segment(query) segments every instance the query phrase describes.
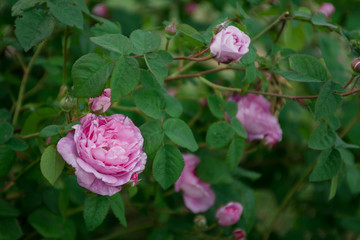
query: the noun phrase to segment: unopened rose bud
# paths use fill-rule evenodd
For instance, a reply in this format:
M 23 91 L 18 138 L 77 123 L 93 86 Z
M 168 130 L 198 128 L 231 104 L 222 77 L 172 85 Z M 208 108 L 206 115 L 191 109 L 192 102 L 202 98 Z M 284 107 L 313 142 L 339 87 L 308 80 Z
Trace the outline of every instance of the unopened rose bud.
M 175 19 L 173 19 L 172 23 L 168 25 L 165 29 L 166 37 L 169 38 L 170 38 L 175 35 L 177 31 L 176 26 Z
M 244 240 L 246 236 L 246 234 L 244 230 L 239 228 L 238 228 L 233 231 L 233 235 L 235 240 Z
M 105 18 L 106 16 L 107 18 L 108 13 L 108 9 L 106 5 L 101 3 L 96 5 L 95 5 L 93 9 L 92 8 L 92 13 L 97 16 Z
M 63 97 L 60 102 L 60 106 L 63 112 L 70 112 L 73 108 L 74 102 L 72 98 L 68 95 L 64 97 Z
M 10 58 L 11 57 L 16 55 L 16 50 L 15 48 L 11 46 L 7 46 L 5 49 L 5 55 Z
M 329 19 L 332 14 L 334 13 L 335 9 L 334 5 L 330 3 L 323 3 L 320 7 L 318 11 L 320 13 L 322 13 Z
M 197 215 L 194 220 L 195 226 L 200 229 L 203 230 L 207 228 L 207 222 L 206 218 L 202 215 Z
M 360 73 L 360 58 L 357 58 L 353 60 L 351 64 L 352 69 L 356 72 L 359 73 Z

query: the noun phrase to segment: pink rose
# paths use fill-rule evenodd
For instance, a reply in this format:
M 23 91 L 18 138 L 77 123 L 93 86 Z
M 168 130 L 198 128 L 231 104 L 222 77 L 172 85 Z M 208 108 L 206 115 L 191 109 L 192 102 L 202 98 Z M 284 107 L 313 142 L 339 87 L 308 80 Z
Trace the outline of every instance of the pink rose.
M 72 126 L 74 130 L 70 132 L 58 142 L 57 149 L 66 162 L 75 168 L 75 172 L 79 185 L 95 193 L 102 195 L 113 195 L 121 190 L 121 186 L 128 182 L 136 183 L 138 174 L 144 170 L 147 157 L 142 148 L 144 141 L 139 129 L 133 123 L 130 119 L 120 114 L 115 114 L 111 116 L 107 116 L 95 115 L 90 113 L 79 120 L 81 124 Z
M 210 50 L 211 54 L 215 56 L 217 61 L 223 63 L 228 63 L 233 61 L 237 61 L 246 54 L 249 50 L 250 41 L 250 37 L 236 27 L 232 26 L 228 26 L 228 27 L 222 30 L 216 34 L 212 41 L 210 45 Z
M 198 157 L 192 154 L 183 154 L 185 165 L 181 174 L 181 175 L 175 184 L 175 191 L 178 192 L 182 189 L 184 200 L 186 207 L 194 213 L 205 212 L 214 204 L 215 200 L 215 195 L 211 188 L 209 183 L 204 182 L 198 178 L 195 172 L 195 167 L 199 164 L 200 160 Z
M 98 3 L 100 4 L 97 4 L 93 7 L 92 12 L 95 15 L 103 18 L 107 17 L 108 13 L 108 9 L 106 5 L 102 3 Z
M 219 225 L 224 226 L 229 226 L 234 224 L 239 221 L 241 215 L 243 210 L 243 206 L 240 203 L 236 202 L 229 202 L 228 204 L 217 209 L 216 214 L 215 214 L 218 219 L 218 221 Z
M 99 114 L 106 112 L 110 107 L 111 105 L 111 90 L 112 89 L 108 88 L 104 90 L 104 91 L 99 97 L 93 98 L 89 98 L 89 103 L 88 101 L 89 107 L 90 107 L 92 112 Z
M 185 11 L 187 14 L 191 14 L 195 12 L 197 8 L 197 4 L 194 2 L 191 2 L 187 3 L 185 7 Z
M 334 5 L 330 3 L 323 3 L 320 7 L 318 11 L 320 13 L 322 13 L 329 19 L 332 14 L 334 13 L 335 9 Z
M 248 134 L 248 141 L 259 140 L 264 139 L 266 144 L 272 147 L 277 142 L 281 141 L 282 137 L 282 131 L 279 124 L 278 119 L 273 115 L 272 115 L 270 110 L 271 106 L 270 102 L 265 98 L 261 95 L 249 94 L 246 96 L 242 96 L 238 95 L 234 97 L 228 99 L 233 100 L 238 103 L 238 111 L 236 116 L 244 127 Z
M 246 234 L 244 230 L 242 229 L 236 228 L 238 229 L 236 229 L 233 231 L 233 235 L 235 240 L 244 240 L 246 236 Z

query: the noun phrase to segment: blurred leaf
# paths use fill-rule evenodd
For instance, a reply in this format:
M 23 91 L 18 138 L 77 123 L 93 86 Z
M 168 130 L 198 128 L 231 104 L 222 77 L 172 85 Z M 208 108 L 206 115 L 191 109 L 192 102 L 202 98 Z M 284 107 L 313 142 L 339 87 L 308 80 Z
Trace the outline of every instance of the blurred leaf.
M 256 172 L 245 169 L 238 167 L 234 169 L 233 174 L 237 177 L 243 178 L 247 178 L 253 181 L 254 181 L 260 178 L 261 177 L 261 173 Z
M 316 58 L 312 56 L 308 55 L 292 55 L 289 59 L 291 69 L 300 74 L 322 81 L 326 81 L 328 80 L 327 71 L 323 64 Z
M 224 106 L 224 109 L 228 116 L 231 117 L 231 118 L 236 116 L 238 109 L 238 105 L 235 101 L 231 100 L 227 100 Z
M 355 149 L 359 149 L 360 147 L 360 146 L 352 144 L 349 144 L 345 142 L 336 134 L 336 136 L 335 147 L 339 149 L 350 148 Z
M 134 46 L 134 53 L 139 55 L 142 54 L 157 50 L 159 48 L 161 41 L 161 39 L 159 35 L 155 33 L 143 30 L 138 29 L 138 30 L 133 31 L 130 36 L 130 39 Z
M 346 180 L 348 185 L 350 189 L 353 194 L 357 194 L 360 193 L 360 183 L 359 185 L 360 179 L 360 168 L 354 165 L 352 166 L 347 166 L 346 173 Z
M 224 121 L 219 121 L 221 122 L 214 123 L 210 126 L 207 132 L 206 139 L 206 143 L 209 147 L 213 147 L 217 149 L 225 146 L 230 142 L 232 137 L 233 137 L 235 132 L 229 124 L 228 122 Z
M 257 55 L 257 50 L 254 46 L 253 44 L 250 44 L 249 48 L 249 52 L 246 54 L 241 58 L 241 62 L 246 65 L 248 65 L 254 63 L 256 59 Z
M 335 131 L 339 129 L 341 127 L 341 123 L 339 119 L 335 116 L 329 116 L 329 119 L 328 117 L 330 127 Z
M 14 129 L 12 125 L 6 122 L 2 122 L 1 124 L 0 122 L 0 144 L 2 144 L 8 141 L 13 135 L 13 133 Z
M 109 208 L 109 202 L 107 198 L 103 196 L 97 195 L 92 197 L 88 197 L 85 201 L 84 206 L 84 210 L 83 214 L 86 226 L 90 231 L 94 230 L 97 227 L 101 225 L 105 218 L 108 212 Z
M 339 219 L 341 220 L 340 222 L 343 228 L 349 231 L 354 232 L 359 234 L 360 232 L 360 217 L 356 216 L 354 217 L 346 217 Z
M 125 214 L 125 209 L 123 201 L 121 196 L 120 193 L 116 193 L 108 198 L 110 203 L 110 205 L 114 214 L 118 219 L 123 226 L 127 228 L 127 224 Z
M 22 129 L 21 134 L 22 136 L 26 135 L 40 131 L 43 127 L 44 122 L 48 121 L 48 120 L 53 118 L 57 115 L 57 111 L 56 111 L 52 108 L 44 107 L 46 108 L 40 108 L 35 111 L 36 112 L 31 113 L 27 119 L 26 119 Z
M 205 39 L 203 37 L 197 30 L 190 26 L 186 24 L 180 24 L 176 26 L 177 31 L 178 31 L 186 35 L 203 43 L 206 43 Z
M 15 159 L 15 152 L 6 146 L 2 145 L 0 145 L 0 177 L 5 176 L 6 176 L 12 167 L 13 164 Z
M 15 34 L 21 45 L 24 49 L 26 51 L 35 46 L 45 39 L 50 36 L 54 28 L 54 22 L 50 15 L 45 10 L 39 9 L 33 9 L 23 13 L 22 17 L 18 17 L 15 22 L 16 29 L 15 30 Z
M 338 186 L 338 175 L 334 176 L 331 180 L 331 185 L 330 189 L 329 200 L 331 200 L 336 194 L 336 193 Z
M 17 16 L 22 14 L 23 12 L 24 11 L 30 8 L 32 8 L 37 4 L 39 4 L 45 2 L 45 0 L 18 0 L 12 7 L 12 16 Z
M 217 159 L 210 157 L 209 158 L 203 159 L 199 164 L 196 169 L 196 171 L 201 180 L 212 184 L 225 183 L 231 183 L 233 180 L 230 174 L 225 161 L 222 159 Z
M 128 55 L 133 52 L 134 47 L 131 41 L 125 36 L 121 34 L 106 34 L 104 35 L 97 36 L 95 37 L 91 37 L 90 40 L 91 41 L 96 44 L 103 48 L 108 50 L 114 52 L 126 55 Z
M 282 36 L 284 41 L 284 45 L 288 48 L 298 51 L 302 49 L 305 46 L 307 38 L 309 34 L 306 30 L 306 23 L 302 23 L 298 21 L 294 20 L 289 20 L 291 21 L 286 21 L 286 23 Z
M 158 119 L 162 117 L 163 113 L 163 109 L 165 108 L 166 104 L 164 97 L 160 92 L 154 89 L 146 89 L 142 88 L 134 92 L 133 95 L 135 98 L 135 103 L 138 108 L 147 115 L 153 118 Z
M 246 66 L 245 77 L 246 83 L 253 83 L 255 81 L 258 71 L 254 64 L 251 64 Z
M 160 85 L 161 86 L 163 86 L 164 81 L 168 74 L 168 69 L 166 64 L 163 60 L 159 54 L 155 53 L 149 53 L 145 54 L 145 60 L 148 67 L 151 72 L 153 73 Z
M 3 217 L 16 217 L 20 215 L 20 211 L 16 208 L 13 206 L 8 202 L 0 198 L 0 216 Z
M 111 101 L 113 102 L 121 97 L 126 95 L 133 91 L 138 84 L 140 79 L 140 71 L 138 63 L 135 59 L 131 57 L 127 57 L 123 56 L 116 64 L 113 71 L 111 79 Z
M 61 129 L 61 126 L 57 125 L 49 125 L 42 129 L 39 133 L 39 137 L 47 137 L 54 136 L 59 134 Z
M 155 152 L 160 146 L 163 140 L 164 134 L 161 128 L 161 122 L 158 120 L 152 120 L 144 123 L 140 128 L 142 134 L 145 140 L 144 147 L 145 152 L 149 155 Z
M 290 71 L 274 71 L 274 72 L 279 74 L 285 78 L 292 81 L 303 82 L 321 82 L 321 80 L 315 79 L 311 77 L 303 75 L 299 73 Z
M 0 227 L 1 225 L 0 232 L 0 239 L 3 240 L 15 240 L 19 239 L 23 236 L 23 232 L 16 218 L 1 218 L 0 221 Z
M 321 90 L 315 106 L 315 119 L 318 120 L 329 116 L 335 113 L 336 111 L 340 106 L 342 101 L 342 97 L 340 95 L 333 93 L 333 91 L 338 90 L 335 83 L 334 83 L 330 81 L 329 82 L 325 83 Z
M 227 163 L 230 168 L 230 169 L 234 169 L 240 162 L 242 155 L 244 151 L 245 145 L 245 141 L 243 138 L 236 136 L 235 136 L 232 141 L 229 148 L 227 153 L 226 158 Z
M 184 167 L 184 161 L 182 156 L 179 150 L 173 145 L 165 144 L 165 146 L 159 148 L 155 157 L 153 164 L 153 175 L 156 181 L 161 185 L 163 189 L 166 189 L 176 182 L 177 179 L 179 178 Z
M 164 93 L 164 95 L 166 103 L 165 111 L 172 117 L 173 117 L 177 118 L 181 116 L 183 109 L 182 104 L 174 97 L 166 93 Z
M 180 146 L 184 147 L 193 152 L 197 150 L 198 146 L 191 130 L 189 127 L 183 120 L 175 118 L 170 118 L 172 119 L 167 119 L 164 123 L 163 128 L 165 133 L 170 139 L 172 141 L 176 144 Z
M 71 1 L 67 0 L 48 0 L 47 3 L 48 6 L 52 15 L 59 21 L 64 24 L 72 27 L 74 26 L 78 28 L 79 29 L 83 29 L 83 18 L 81 10 L 77 5 L 74 5 Z
M 28 149 L 28 144 L 23 140 L 18 138 L 12 137 L 11 139 L 6 142 L 6 146 L 15 151 L 24 151 Z
M 87 6 L 85 1 L 83 0 L 67 0 L 69 1 L 76 4 L 80 10 L 84 12 L 85 13 L 90 14 L 90 12 Z
M 45 149 L 41 157 L 40 166 L 41 171 L 44 177 L 48 180 L 51 185 L 53 185 L 61 174 L 65 164 L 65 162 L 59 154 L 53 145 L 51 145 Z
M 327 123 L 323 122 L 314 130 L 309 139 L 308 146 L 313 149 L 318 150 L 322 150 L 327 149 L 334 145 L 334 144 L 336 140 L 336 136 L 334 132 L 330 129 L 328 129 Z
M 319 26 L 325 26 L 333 28 L 337 28 L 338 27 L 332 24 L 328 23 L 328 21 L 325 15 L 324 14 L 319 12 L 320 13 L 315 14 L 311 19 L 311 21 L 314 25 Z
M 6 109 L 5 108 L 1 108 L 0 111 L 0 118 L 1 122 L 4 121 L 10 121 L 11 117 L 11 116 L 10 112 Z
M 72 68 L 71 76 L 73 80 L 74 84 L 74 95 L 77 97 L 87 97 L 87 98 L 100 96 L 105 88 L 106 83 L 112 71 L 113 67 L 113 62 L 104 60 L 99 54 L 94 53 L 90 53 L 83 56 L 77 60 L 74 64 Z
M 231 126 L 237 135 L 246 139 L 248 136 L 248 135 L 245 129 L 239 120 L 235 117 L 234 116 L 231 120 Z
M 56 215 L 44 208 L 42 208 L 35 211 L 31 214 L 29 215 L 28 220 L 31 226 L 35 228 L 37 232 L 39 232 L 43 237 L 48 238 L 61 238 L 64 233 L 63 225 L 63 221 L 62 217 Z
M 102 24 L 98 23 L 93 27 L 91 29 L 91 33 L 96 37 L 109 34 L 120 34 L 122 33 L 120 24 L 116 22 L 115 24 L 114 22 L 104 19 L 102 19 L 103 23 Z M 119 47 L 117 46 L 116 46 L 117 48 Z M 132 46 L 131 44 L 130 46 Z
M 214 116 L 221 119 L 222 118 L 224 118 L 224 103 L 225 103 L 223 99 L 219 96 L 215 95 L 211 95 L 207 97 L 207 99 L 208 105 L 211 112 Z
M 334 177 L 338 173 L 342 163 L 342 160 L 339 151 L 335 149 L 326 150 L 321 153 L 319 157 L 318 161 L 313 171 L 310 176 L 310 181 L 323 181 L 328 180 Z

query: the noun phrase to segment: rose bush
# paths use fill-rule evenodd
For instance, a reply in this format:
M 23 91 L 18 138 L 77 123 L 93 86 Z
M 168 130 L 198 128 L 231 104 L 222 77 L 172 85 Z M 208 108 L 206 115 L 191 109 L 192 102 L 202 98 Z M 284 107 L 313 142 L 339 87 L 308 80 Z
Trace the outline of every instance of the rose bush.
M 120 114 L 116 114 L 109 116 L 98 116 L 89 113 L 84 117 L 79 120 L 81 124 L 73 126 L 74 130 L 70 132 L 58 142 L 57 149 L 67 163 L 74 167 L 79 185 L 95 193 L 110 196 L 120 191 L 122 186 L 130 181 L 137 183 L 138 174 L 144 170 L 147 157 L 143 150 L 143 138 L 138 128 L 134 125 L 130 119 Z

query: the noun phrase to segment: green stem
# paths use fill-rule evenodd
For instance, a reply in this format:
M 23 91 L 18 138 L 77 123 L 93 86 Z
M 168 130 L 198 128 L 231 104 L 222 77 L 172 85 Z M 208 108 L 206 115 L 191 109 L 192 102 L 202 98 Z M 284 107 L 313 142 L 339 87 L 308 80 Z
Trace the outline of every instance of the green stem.
M 63 85 L 66 86 L 67 78 L 67 55 L 68 41 L 69 31 L 69 27 L 66 27 L 65 29 L 64 38 L 63 55 Z
M 35 52 L 28 65 L 23 76 L 20 87 L 18 97 L 16 104 L 15 111 L 12 123 L 14 125 L 16 125 L 18 120 L 19 114 L 21 107 L 23 99 L 27 81 L 35 61 L 39 55 L 46 42 L 46 40 L 44 40 L 38 47 Z
M 20 139 L 25 139 L 29 138 L 36 137 L 39 135 L 39 132 L 34 133 L 23 136 L 19 136 Z
M 301 185 L 302 185 L 304 181 L 310 174 L 316 165 L 318 161 L 314 161 L 309 167 L 303 174 L 296 183 L 291 189 L 286 196 L 282 202 L 280 206 L 272 220 L 270 225 L 268 229 L 265 233 L 263 237 L 263 240 L 268 240 L 273 229 L 277 221 L 281 214 L 284 210 L 294 195 L 299 189 Z
M 269 25 L 263 30 L 254 37 L 252 38 L 252 42 L 254 42 L 267 32 L 277 24 L 281 21 L 282 18 L 288 16 L 286 15 L 290 15 L 289 14 L 288 10 L 287 12 L 285 12 L 279 16 L 276 20 Z

